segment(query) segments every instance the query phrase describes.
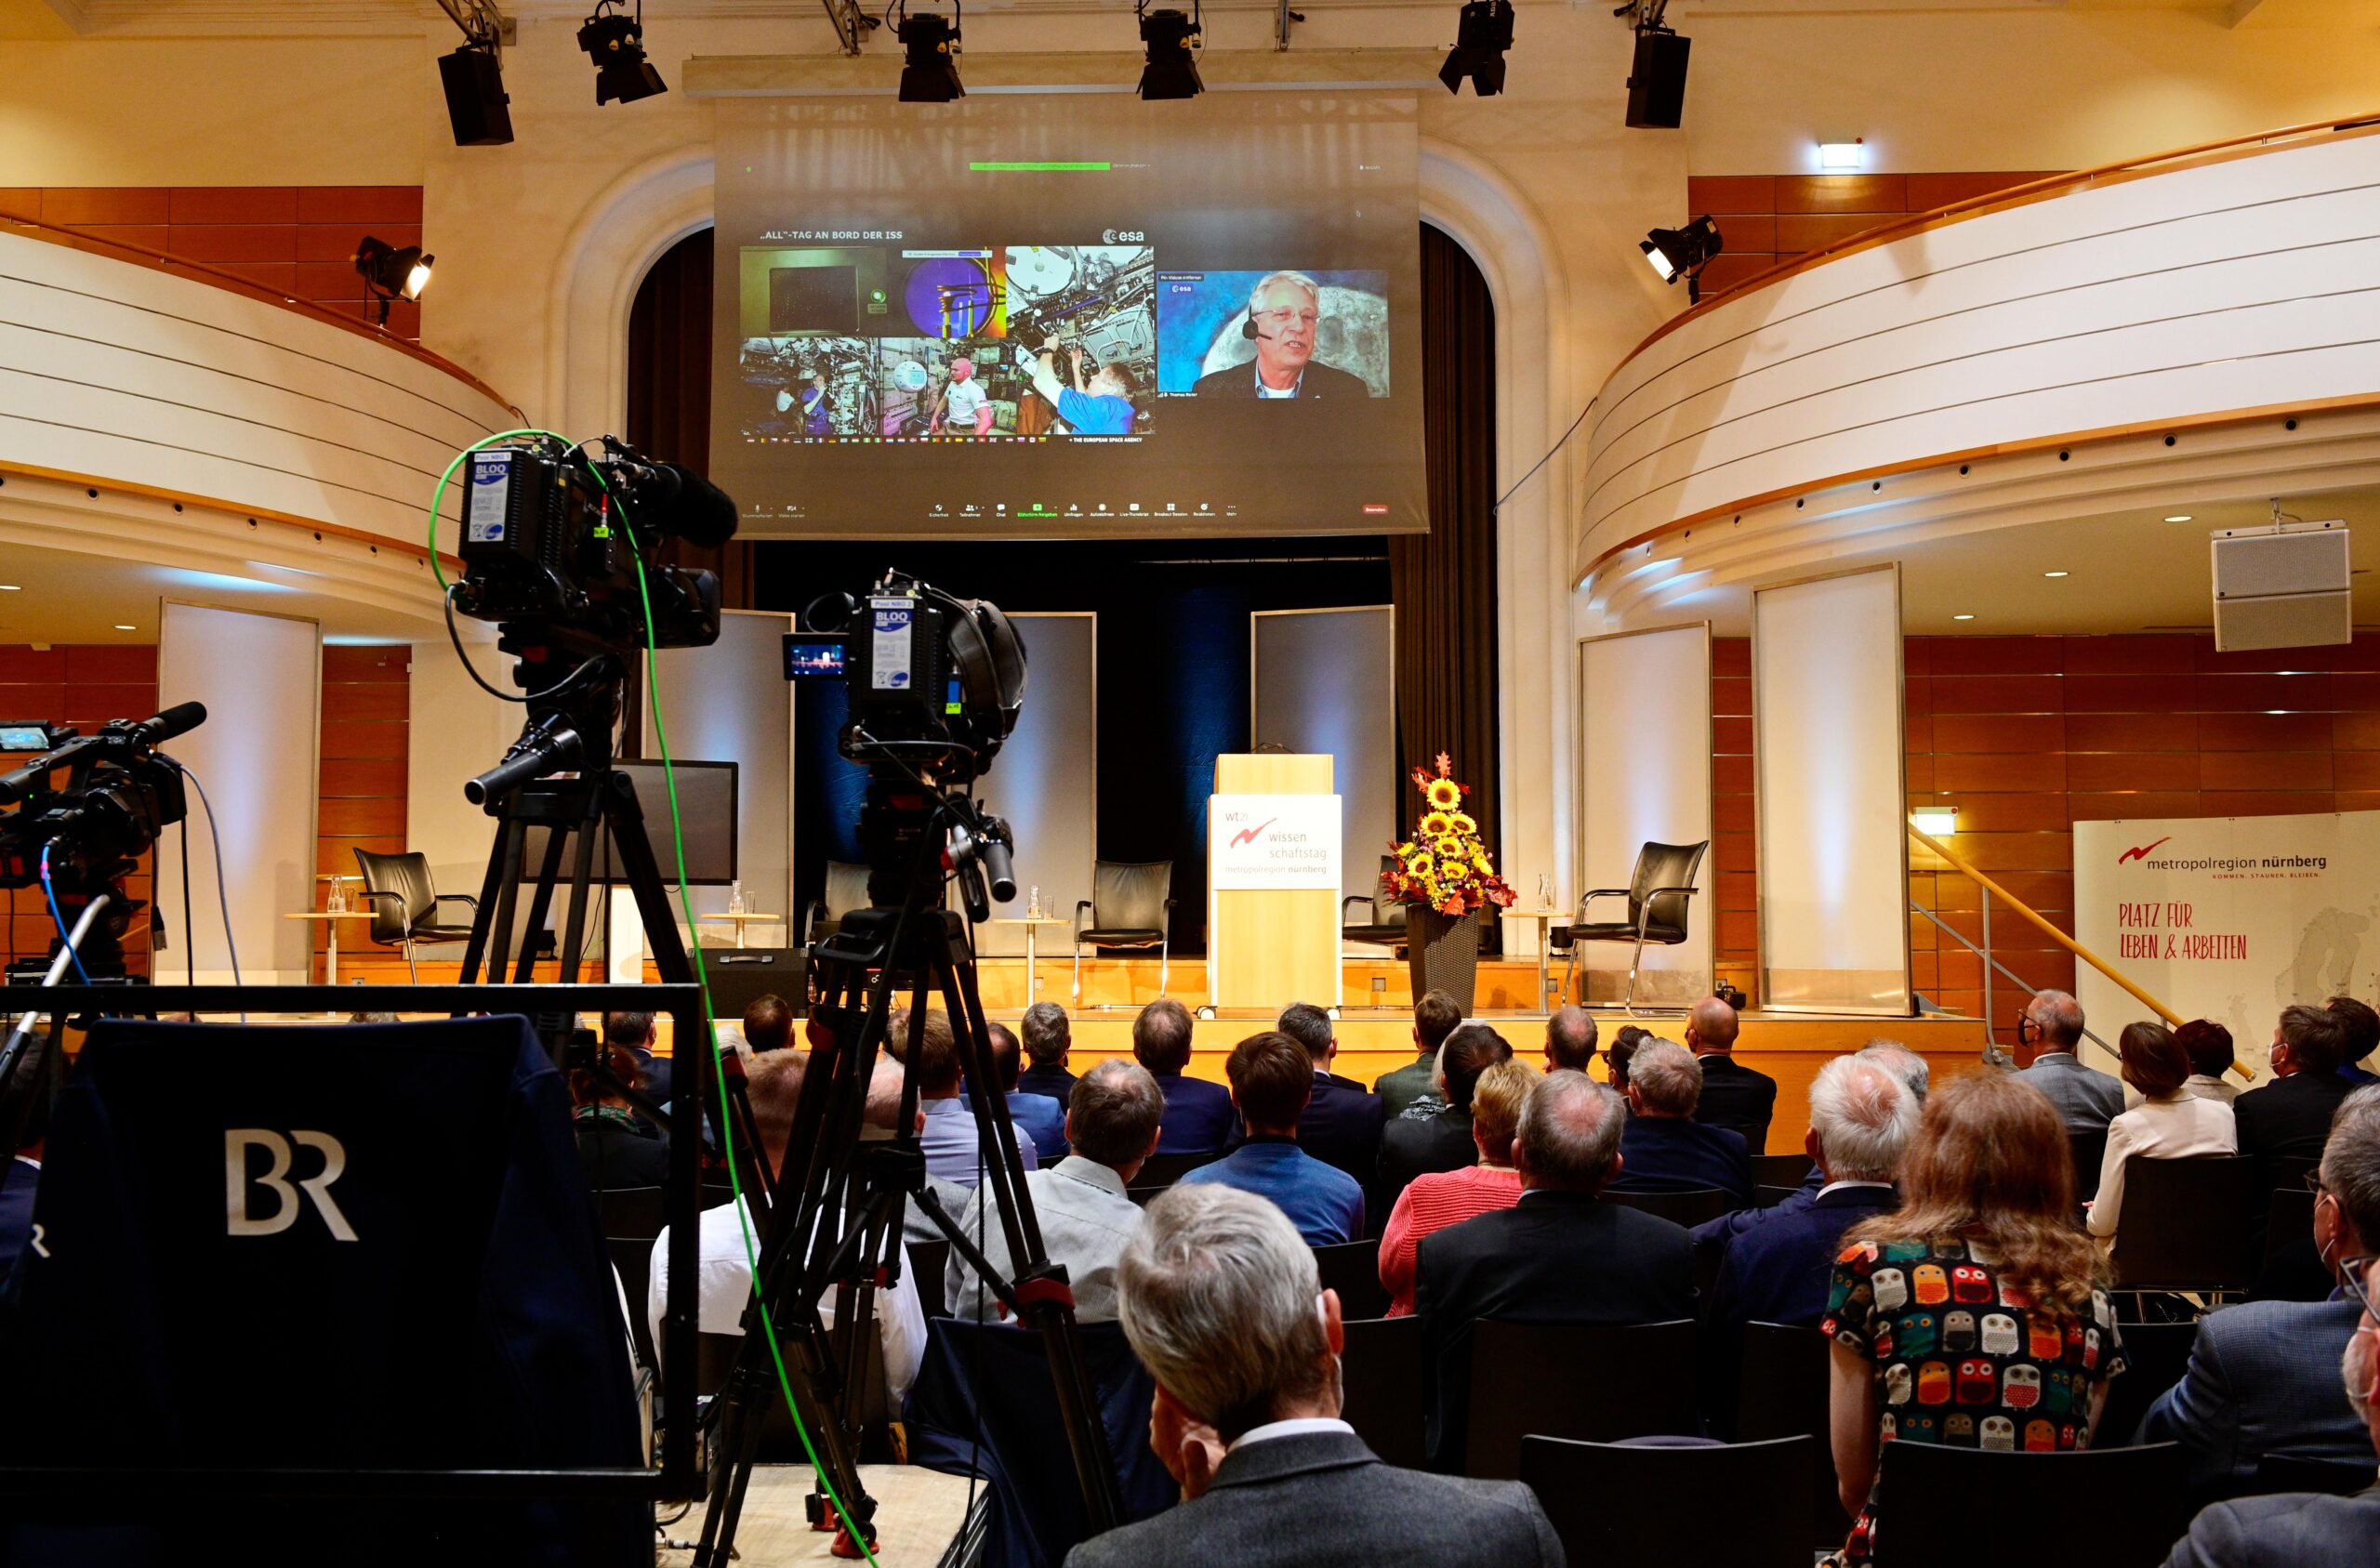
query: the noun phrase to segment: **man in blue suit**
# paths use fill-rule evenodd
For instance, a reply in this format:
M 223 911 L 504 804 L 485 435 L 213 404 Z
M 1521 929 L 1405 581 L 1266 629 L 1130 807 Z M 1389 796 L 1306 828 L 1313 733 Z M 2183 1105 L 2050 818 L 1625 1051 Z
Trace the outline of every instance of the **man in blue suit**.
M 1609 1188 L 1616 1192 L 1641 1192 L 1720 1189 L 1738 1207 L 1752 1203 L 1752 1184 L 1748 1146 L 1740 1133 L 1694 1121 L 1702 1079 L 1696 1059 L 1675 1042 L 1655 1039 L 1641 1043 L 1630 1061 L 1628 1100 L 1633 1113 L 1620 1142 L 1621 1170 Z
M 1329 1067 L 1338 1051 L 1334 1024 L 1323 1008 L 1301 1002 L 1290 1005 L 1279 1017 L 1277 1027 L 1305 1048 L 1313 1064 L 1313 1090 L 1296 1128 L 1297 1144 L 1307 1153 L 1366 1183 L 1374 1179 L 1385 1117 L 1382 1099 L 1357 1082 L 1330 1073 Z
M 2367 1463 L 2372 1457 L 2363 1423 L 2341 1387 L 2339 1364 L 2364 1311 L 2350 1290 L 2341 1287 L 2325 1302 L 2254 1301 L 2225 1309 L 2202 1319 L 2184 1380 L 2154 1403 L 2141 1425 L 2139 1441 L 2180 1443 L 2193 1493 L 2202 1503 L 2234 1495 L 2252 1482 L 2261 1460 L 2271 1455 Z M 2319 1255 L 2343 1286 L 2342 1263 L 2371 1253 L 2380 1232 L 2380 1087 L 2360 1089 L 2341 1107 L 2322 1155 L 2312 1231 Z
M 1143 1008 L 1132 1027 L 1132 1055 L 1157 1080 L 1167 1100 L 1157 1154 L 1220 1153 L 1232 1142 L 1237 1121 L 1229 1091 L 1220 1085 L 1184 1075 L 1191 1058 L 1193 1021 L 1183 1003 L 1162 997 Z
M 1017 1035 L 1004 1025 L 994 1021 L 987 1026 L 993 1059 L 1011 1115 L 1017 1129 L 1032 1140 L 1042 1166 L 1052 1166 L 1071 1152 L 1064 1129 L 1065 1112 L 1063 1102 L 1050 1095 L 1023 1091 L 1020 1086 L 1023 1054 Z

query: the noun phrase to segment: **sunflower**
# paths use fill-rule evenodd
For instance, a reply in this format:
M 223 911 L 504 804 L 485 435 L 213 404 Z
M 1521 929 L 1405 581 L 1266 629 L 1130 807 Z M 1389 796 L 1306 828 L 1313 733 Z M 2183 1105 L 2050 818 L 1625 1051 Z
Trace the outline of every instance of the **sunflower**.
M 1431 807 L 1441 810 L 1451 810 L 1460 806 L 1461 795 L 1461 786 L 1450 779 L 1439 778 L 1429 781 L 1424 787 L 1425 797 Z
M 1430 811 L 1420 822 L 1420 831 L 1423 836 L 1434 838 L 1440 837 L 1453 831 L 1459 819 L 1442 811 Z
M 1455 831 L 1466 835 L 1475 833 L 1477 829 L 1477 824 L 1471 816 L 1459 810 L 1449 813 L 1452 827 Z
M 1492 865 L 1488 856 L 1483 853 L 1472 863 L 1474 870 L 1482 877 L 1492 877 L 1494 874 Z
M 1437 837 L 1432 846 L 1440 861 L 1460 863 L 1468 858 L 1464 845 L 1459 837 L 1448 835 Z
M 1416 849 L 1404 863 L 1408 875 L 1417 879 L 1428 880 L 1436 867 L 1435 857 L 1426 850 Z

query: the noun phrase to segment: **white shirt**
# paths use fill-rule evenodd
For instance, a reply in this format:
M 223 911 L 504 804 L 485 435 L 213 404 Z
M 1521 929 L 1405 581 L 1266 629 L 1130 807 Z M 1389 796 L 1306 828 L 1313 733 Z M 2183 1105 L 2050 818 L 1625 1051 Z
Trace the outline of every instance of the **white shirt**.
M 2186 1080 L 2181 1092 L 2191 1098 L 2218 1100 L 2228 1105 L 2235 1100 L 2241 1089 L 2237 1083 L 2217 1075 L 2194 1074 Z M 2136 1109 L 2145 1102 L 2145 1097 L 2128 1083 L 2124 1088 L 2126 1110 Z
M 953 381 L 948 385 L 945 427 L 962 426 L 972 429 L 977 424 L 981 411 L 991 401 L 979 381 L 972 378 L 965 381 Z
M 1257 396 L 1261 399 L 1292 399 L 1297 397 L 1302 388 L 1302 369 L 1289 388 L 1277 389 L 1265 385 L 1260 365 L 1253 370 Z
M 1299 1417 L 1270 1422 L 1250 1430 L 1227 1445 L 1226 1452 L 1235 1452 L 1246 1445 L 1274 1439 L 1321 1432 L 1353 1434 L 1354 1429 L 1343 1419 L 1325 1417 Z
M 1859 1188 L 1890 1188 L 1894 1184 L 1890 1182 L 1858 1179 L 1844 1179 L 1827 1182 L 1816 1196 L 1820 1199 L 1837 1191 Z
M 2104 1239 L 2116 1234 L 2123 1195 L 2123 1162 L 2132 1154 L 2171 1159 L 2238 1153 L 2238 1140 L 2232 1107 L 2228 1103 L 2178 1091 L 2162 1099 L 2147 1100 L 2139 1107 L 2116 1116 L 2109 1125 L 2098 1191 L 2087 1221 L 2090 1232 Z
M 741 1200 L 702 1211 L 698 1237 L 698 1330 L 705 1334 L 741 1335 L 743 1312 L 752 1290 L 745 1240 L 744 1206 Z M 925 1319 L 909 1268 L 904 1267 L 896 1285 L 874 1295 L 890 1401 L 896 1410 L 918 1375 L 927 1337 Z M 668 1274 L 669 1229 L 665 1226 L 653 1245 L 647 1311 L 649 1326 L 656 1351 L 662 1347 Z M 833 1326 L 834 1298 L 831 1291 L 819 1306 L 822 1325 Z M 752 1232 L 753 1254 L 758 1255 L 763 1239 L 757 1227 Z

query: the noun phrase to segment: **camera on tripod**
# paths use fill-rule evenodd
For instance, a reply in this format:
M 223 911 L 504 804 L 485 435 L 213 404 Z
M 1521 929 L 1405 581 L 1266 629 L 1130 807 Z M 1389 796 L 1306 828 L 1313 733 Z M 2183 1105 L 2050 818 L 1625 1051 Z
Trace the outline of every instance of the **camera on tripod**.
M 484 449 L 470 457 L 460 550 L 466 574 L 452 591 L 453 608 L 472 618 L 505 624 L 505 650 L 538 664 L 548 645 L 588 655 L 628 652 L 644 645 L 643 594 L 651 594 L 654 647 L 707 647 L 720 636 L 721 594 L 718 577 L 708 571 L 660 564 L 662 542 L 673 536 L 703 548 L 717 547 L 733 536 L 739 522 L 735 505 L 723 492 L 677 464 L 655 461 L 607 436 L 598 456 L 542 437 L 535 445 Z
M 51 748 L 0 778 L 0 805 L 16 808 L 0 818 L 0 887 L 12 890 L 46 883 L 60 910 L 80 909 L 103 893 L 110 898 L 103 920 L 78 953 L 94 978 L 121 976 L 121 954 L 117 944 L 138 905 L 123 894 L 120 884 L 164 831 L 186 816 L 186 798 L 179 767 L 154 748 L 205 720 L 203 704 L 182 703 L 147 720 L 112 720 L 94 735 L 79 736 L 71 729 L 51 729 Z M 48 782 L 62 771 L 66 778 L 54 789 Z

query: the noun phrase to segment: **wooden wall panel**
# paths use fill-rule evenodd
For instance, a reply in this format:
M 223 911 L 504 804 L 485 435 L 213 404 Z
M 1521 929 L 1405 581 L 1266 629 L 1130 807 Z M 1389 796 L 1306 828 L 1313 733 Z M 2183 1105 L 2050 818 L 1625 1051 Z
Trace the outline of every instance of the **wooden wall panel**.
M 317 872 L 354 876 L 357 870 L 354 849 L 392 853 L 405 849 L 410 647 L 401 645 L 330 646 L 324 648 Z M 402 955 L 395 957 L 395 974 L 380 972 L 383 954 L 367 945 L 364 922 L 350 921 L 340 930 L 340 973 L 343 981 L 369 971 L 378 979 L 403 978 Z M 318 966 L 327 945 L 327 932 L 317 929 L 313 949 Z M 329 886 L 317 884 L 315 908 L 323 908 Z M 350 907 L 361 884 L 350 883 Z
M 1709 298 L 1796 257 L 1881 224 L 2044 178 L 2042 173 L 2009 171 L 1870 175 L 1693 176 L 1688 179 L 1688 211 L 1716 217 L 1724 244 L 1723 253 L 1710 263 L 1701 279 L 1703 296 Z

